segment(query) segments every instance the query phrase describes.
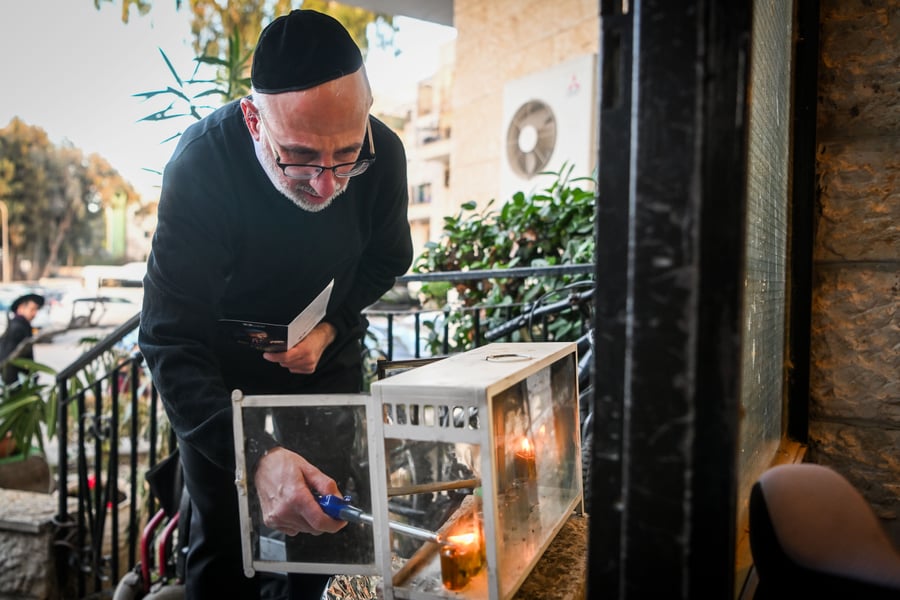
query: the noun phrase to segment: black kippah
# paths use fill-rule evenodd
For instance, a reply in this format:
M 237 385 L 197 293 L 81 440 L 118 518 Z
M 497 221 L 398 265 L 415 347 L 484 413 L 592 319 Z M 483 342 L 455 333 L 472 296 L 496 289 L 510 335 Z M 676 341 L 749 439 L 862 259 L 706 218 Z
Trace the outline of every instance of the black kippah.
M 273 94 L 307 89 L 355 72 L 362 66 L 362 56 L 358 47 L 344 27 L 332 17 L 315 11 L 298 9 L 277 18 L 262 31 L 254 53 L 251 72 L 251 80 L 254 90 L 261 93 Z

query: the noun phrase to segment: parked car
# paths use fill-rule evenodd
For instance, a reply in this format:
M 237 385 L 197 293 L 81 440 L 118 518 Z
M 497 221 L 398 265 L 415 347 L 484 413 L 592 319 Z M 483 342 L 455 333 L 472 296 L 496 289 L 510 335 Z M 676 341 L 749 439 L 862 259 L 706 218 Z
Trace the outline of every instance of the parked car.
M 68 326 L 70 328 L 102 327 L 120 325 L 141 311 L 141 303 L 130 298 L 105 296 L 92 296 L 76 297 L 71 300 L 71 315 Z

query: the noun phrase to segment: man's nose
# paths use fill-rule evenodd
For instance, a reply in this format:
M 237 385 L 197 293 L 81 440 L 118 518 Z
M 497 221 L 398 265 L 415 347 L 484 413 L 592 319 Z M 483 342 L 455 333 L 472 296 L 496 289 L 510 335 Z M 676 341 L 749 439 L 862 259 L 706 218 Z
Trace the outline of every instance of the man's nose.
M 338 187 L 339 185 L 337 178 L 332 169 L 324 169 L 322 172 L 310 181 L 312 186 L 320 197 L 326 198 L 332 196 Z

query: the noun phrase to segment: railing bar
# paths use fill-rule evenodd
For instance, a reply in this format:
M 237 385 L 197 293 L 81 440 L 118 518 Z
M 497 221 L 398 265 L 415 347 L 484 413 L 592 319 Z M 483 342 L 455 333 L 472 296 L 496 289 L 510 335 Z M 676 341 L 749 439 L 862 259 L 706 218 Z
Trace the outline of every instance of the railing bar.
M 57 468 L 57 476 L 59 482 L 65 483 L 68 478 L 68 458 L 67 454 L 68 432 L 68 388 L 66 380 L 57 380 L 58 419 L 57 430 L 58 447 Z M 67 523 L 69 519 L 68 510 L 68 491 L 66 485 L 58 485 L 58 510 L 57 521 L 61 524 Z
M 66 380 L 57 380 L 57 438 L 58 442 L 57 475 L 58 512 L 55 518 L 55 523 L 59 529 L 55 532 L 54 539 L 59 545 L 55 547 L 54 556 L 57 570 L 56 579 L 59 589 L 64 589 L 68 579 L 67 574 L 70 567 L 67 559 L 71 558 L 66 542 L 70 541 L 71 531 L 70 532 L 71 518 L 68 511 L 68 438 L 68 386 Z
M 394 313 L 387 313 L 387 341 L 388 345 L 387 354 L 387 360 L 393 360 L 394 349 L 393 330 L 393 321 Z
M 103 498 L 102 464 L 103 452 L 102 454 L 103 434 L 102 412 L 103 407 L 100 382 L 96 381 L 91 387 L 94 395 L 94 412 L 93 416 L 94 426 L 94 489 L 95 507 L 94 518 L 95 522 L 94 535 L 91 540 L 93 560 L 94 590 L 99 591 L 102 586 L 101 572 L 102 556 L 102 539 L 104 531 L 106 508 Z
M 158 418 L 157 414 L 159 399 L 158 393 L 155 386 L 151 386 L 150 406 L 149 415 L 150 423 L 149 454 L 149 466 L 156 465 L 158 450 L 157 446 L 158 426 Z M 148 494 L 147 498 L 148 506 L 148 515 L 153 515 L 157 513 L 156 500 L 153 494 Z
M 129 365 L 131 381 L 130 392 L 131 420 L 130 435 L 131 443 L 130 466 L 130 483 L 129 496 L 130 500 L 129 509 L 128 556 L 128 569 L 136 564 L 136 548 L 138 540 L 137 530 L 138 526 L 137 500 L 138 493 L 137 478 L 138 468 L 138 441 L 139 429 L 138 425 L 139 407 L 139 389 L 141 370 L 140 371 L 141 358 L 140 354 L 136 354 L 131 357 Z
M 474 341 L 475 348 L 481 346 L 481 334 L 480 330 L 481 328 L 480 309 L 477 307 L 474 308 L 473 319 Z
M 421 352 L 420 348 L 421 344 L 421 331 L 420 329 L 421 325 L 420 312 L 416 312 L 414 318 L 414 339 L 415 343 L 414 358 L 421 358 Z
M 442 353 L 446 355 L 449 353 L 449 320 L 450 312 L 449 307 L 446 307 L 443 313 L 444 315 L 443 333 L 442 348 Z
M 78 575 L 78 592 L 80 597 L 85 596 L 87 583 L 84 570 L 86 543 L 85 537 L 87 524 L 93 529 L 93 520 L 88 516 L 92 514 L 90 492 L 88 484 L 88 468 L 85 447 L 85 425 L 84 421 L 85 403 L 85 390 L 80 390 L 76 397 L 78 432 L 77 438 L 78 446 L 77 478 L 78 484 L 78 505 L 77 520 L 78 528 L 76 536 Z
M 595 264 L 561 265 L 546 267 L 523 267 L 507 269 L 477 270 L 427 273 L 414 273 L 397 277 L 396 282 L 460 281 L 478 279 L 517 279 L 535 276 L 544 276 L 574 274 L 594 274 Z
M 110 386 L 111 408 L 110 439 L 110 453 L 108 458 L 107 501 L 105 507 L 109 512 L 111 519 L 111 565 L 112 581 L 117 582 L 119 578 L 119 537 L 118 500 L 119 442 L 120 407 L 119 402 L 119 379 L 125 367 L 121 365 L 113 371 L 114 375 L 108 385 Z
M 103 503 L 101 535 L 94 541 L 95 547 L 99 549 L 100 562 L 98 563 L 97 572 L 99 578 L 101 582 L 105 579 L 110 579 L 113 581 L 117 581 L 115 574 L 104 577 L 104 569 L 106 561 L 109 560 L 110 568 L 112 571 L 112 562 L 115 558 L 117 545 L 117 520 L 115 517 L 115 511 L 114 507 L 117 496 L 117 486 L 114 487 L 108 482 L 113 481 L 113 475 L 114 463 L 111 461 L 107 461 L 106 483 L 103 487 Z M 110 539 L 111 539 L 110 550 L 111 552 L 109 556 L 103 555 L 103 543 L 107 516 L 111 517 Z

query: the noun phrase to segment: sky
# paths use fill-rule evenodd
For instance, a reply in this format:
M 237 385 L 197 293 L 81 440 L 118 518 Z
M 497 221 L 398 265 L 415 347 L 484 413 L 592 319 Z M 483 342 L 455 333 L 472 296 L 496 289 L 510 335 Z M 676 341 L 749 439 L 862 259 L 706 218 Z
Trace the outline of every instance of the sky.
M 174 81 L 159 52 L 164 51 L 181 77 L 191 76 L 194 54 L 190 45 L 189 12 L 175 10 L 175 0 L 156 0 L 149 16 L 133 16 L 127 25 L 120 21 L 120 2 L 104 3 L 100 11 L 95 9 L 93 0 L 0 0 L 0 127 L 5 127 L 15 115 L 31 125 L 43 128 L 56 145 L 67 139 L 87 154 L 96 153 L 105 158 L 147 200 L 156 200 L 161 177 L 147 170 L 161 171 L 175 146 L 175 142 L 162 142 L 191 122 L 179 120 L 157 123 L 138 120 L 165 105 L 158 101 L 142 101 L 133 94 L 166 87 Z M 416 83 L 436 72 L 440 46 L 455 37 L 455 29 L 408 18 L 399 17 L 394 20 L 399 29 L 395 43 L 401 54 L 395 57 L 393 50 L 379 50 L 371 43 L 366 65 L 378 105 L 385 106 L 385 99 L 407 100 L 413 97 Z

